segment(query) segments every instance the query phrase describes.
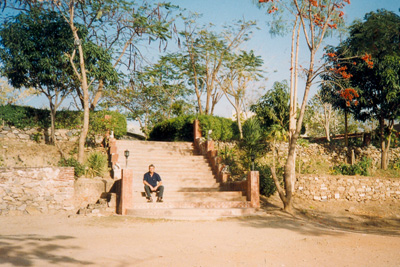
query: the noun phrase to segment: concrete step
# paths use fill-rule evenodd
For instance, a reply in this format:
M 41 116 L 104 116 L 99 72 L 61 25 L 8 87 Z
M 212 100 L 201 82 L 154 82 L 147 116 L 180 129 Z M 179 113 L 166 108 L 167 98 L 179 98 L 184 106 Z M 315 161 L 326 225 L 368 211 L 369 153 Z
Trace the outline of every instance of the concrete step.
M 210 166 L 206 165 L 201 165 L 187 166 L 179 164 L 177 164 L 173 166 L 169 166 L 159 167 L 154 164 L 155 168 L 155 172 L 161 175 L 161 174 L 182 173 L 187 174 L 194 173 L 211 172 L 212 170 Z M 143 174 L 148 171 L 148 166 L 146 167 L 141 167 L 134 164 L 134 163 L 130 164 L 128 163 L 127 167 L 135 172 L 143 172 Z
M 210 202 L 215 201 L 213 202 L 230 201 L 246 201 L 246 197 L 241 192 L 237 191 L 238 192 L 165 192 L 164 197 L 165 202 L 180 202 L 184 201 L 191 202 Z M 148 201 L 145 197 L 144 190 L 142 192 L 136 191 L 133 195 L 133 203 L 145 203 Z M 155 192 L 152 195 L 155 200 L 156 197 Z
M 217 208 L 213 209 L 203 208 L 180 208 L 162 209 L 152 208 L 150 209 L 127 209 L 127 215 L 144 218 L 161 218 L 179 220 L 213 220 L 230 217 L 245 216 L 254 214 L 256 210 L 253 208 Z M 156 204 L 162 204 L 161 202 Z
M 215 202 L 217 201 L 207 202 L 192 202 L 188 201 L 176 202 L 169 202 L 165 201 L 161 203 L 156 202 L 146 203 L 133 203 L 132 209 L 187 209 L 191 208 L 208 209 L 232 208 L 247 208 L 251 207 L 250 202 L 246 201 L 223 201 Z

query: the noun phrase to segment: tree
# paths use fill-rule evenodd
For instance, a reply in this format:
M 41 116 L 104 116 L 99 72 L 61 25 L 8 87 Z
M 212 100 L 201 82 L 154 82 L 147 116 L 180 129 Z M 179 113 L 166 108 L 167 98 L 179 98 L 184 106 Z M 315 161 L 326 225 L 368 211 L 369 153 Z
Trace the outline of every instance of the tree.
M 307 111 L 311 114 L 309 116 L 312 118 L 313 122 L 317 122 L 319 124 L 323 126 L 328 143 L 330 140 L 330 122 L 332 121 L 333 117 L 333 113 L 332 104 L 323 101 L 320 94 L 321 94 L 319 90 L 311 99 L 308 104 Z
M 69 28 L 62 18 L 55 12 L 42 12 L 38 9 L 32 9 L 28 12 L 19 14 L 14 20 L 4 23 L 0 30 L 0 59 L 3 64 L 3 73 L 10 81 L 12 86 L 17 88 L 26 87 L 33 87 L 47 97 L 50 106 L 51 122 L 51 142 L 55 143 L 55 119 L 56 111 L 66 97 L 70 93 L 73 82 L 71 69 L 68 62 L 65 57 L 65 53 L 69 53 L 73 48 L 73 40 L 68 32 Z
M 239 55 L 232 55 L 232 59 L 227 63 L 226 68 L 226 73 L 220 77 L 219 85 L 230 103 L 235 108 L 237 121 L 241 140 L 243 138 L 243 134 L 241 120 L 241 110 L 244 105 L 243 101 L 245 100 L 246 91 L 251 82 L 258 80 L 261 76 L 262 70 L 259 68 L 263 65 L 263 60 L 259 56 L 255 56 L 253 50 L 248 53 L 245 51 L 241 51 Z
M 381 168 L 386 169 L 388 165 L 388 152 L 390 147 L 391 137 L 394 121 L 400 114 L 400 52 L 399 48 L 400 38 L 399 32 L 400 24 L 400 17 L 394 13 L 384 10 L 380 10 L 366 14 L 364 21 L 355 21 L 350 28 L 350 36 L 336 48 L 337 60 L 345 58 L 355 58 L 351 61 L 342 61 L 340 67 L 345 68 L 348 73 L 350 86 L 354 89 L 359 96 L 357 104 L 354 113 L 357 119 L 364 121 L 373 118 L 379 122 L 379 132 L 381 148 Z M 349 89 L 344 89 L 348 91 L 338 92 L 352 99 Z M 349 104 L 347 100 L 346 105 Z
M 185 30 L 180 32 L 180 36 L 184 39 L 182 56 L 183 60 L 182 69 L 187 78 L 188 84 L 194 87 L 200 114 L 213 114 L 214 108 L 217 103 L 221 98 L 222 94 L 219 90 L 217 78 L 229 56 L 240 44 L 248 40 L 252 29 L 255 25 L 255 21 L 240 21 L 232 26 L 226 26 L 221 33 L 213 32 L 210 28 L 204 27 L 199 29 L 195 24 L 195 20 L 196 16 L 192 16 L 184 18 Z M 205 104 L 203 111 L 202 98 L 204 92 L 205 94 Z
M 58 0 L 52 1 L 20 0 L 18 4 L 29 9 L 34 6 L 38 6 L 43 9 L 56 10 L 62 16 L 69 26 L 71 35 L 74 41 L 75 49 L 67 55 L 76 79 L 80 85 L 75 88 L 80 99 L 84 113 L 83 122 L 78 145 L 78 160 L 83 163 L 84 157 L 84 147 L 89 126 L 89 113 L 91 102 L 93 107 L 101 96 L 105 86 L 104 77 L 110 78 L 117 67 L 128 68 L 135 62 L 135 56 L 139 53 L 136 42 L 142 40 L 145 36 L 149 37 L 150 41 L 159 38 L 165 42 L 170 36 L 169 28 L 171 21 L 166 20 L 162 13 L 163 7 L 167 10 L 172 7 L 169 3 L 158 4 L 154 6 L 152 4 L 121 1 L 117 0 L 101 1 L 84 1 L 72 0 L 62 1 Z M 113 68 L 104 69 L 96 75 L 92 76 L 87 66 L 88 62 L 85 56 L 84 43 L 96 44 L 112 55 L 115 61 Z M 81 25 L 88 31 L 83 32 Z M 93 98 L 89 99 L 91 91 Z
M 180 63 L 179 58 L 174 53 L 161 57 L 157 63 L 146 67 L 140 72 L 134 72 L 128 85 L 121 84 L 117 89 L 106 93 L 107 100 L 105 104 L 108 106 L 115 106 L 124 108 L 130 112 L 128 117 L 139 121 L 142 130 L 147 136 L 153 126 L 159 122 L 169 119 L 181 110 L 190 106 L 187 99 L 192 91 L 186 88 L 184 84 L 182 74 L 180 71 Z
M 291 212 L 292 208 L 292 193 L 294 189 L 295 175 L 295 161 L 296 143 L 302 128 L 302 124 L 307 103 L 309 92 L 315 78 L 318 76 L 319 68 L 315 66 L 316 60 L 316 55 L 329 29 L 336 29 L 343 20 L 343 13 L 342 9 L 346 3 L 350 3 L 350 0 L 335 0 L 331 1 L 317 0 L 308 0 L 304 1 L 292 0 L 282 1 L 276 2 L 272 0 L 259 0 L 259 3 L 267 4 L 270 13 L 274 13 L 280 10 L 286 10 L 286 14 L 290 15 L 293 19 L 292 58 L 292 75 L 296 75 L 298 63 L 298 55 L 293 55 L 294 50 L 298 52 L 295 45 L 296 29 L 295 25 L 299 21 L 309 54 L 308 67 L 303 70 L 306 79 L 304 93 L 301 107 L 299 112 L 295 111 L 296 105 L 297 93 L 296 86 L 292 87 L 290 94 L 289 141 L 288 155 L 284 170 L 284 186 L 285 190 L 283 190 L 276 176 L 276 172 L 274 166 L 271 170 L 272 176 L 280 197 L 284 205 L 284 210 Z
M 279 127 L 288 131 L 289 123 L 289 89 L 288 84 L 286 80 L 282 82 L 275 82 L 272 89 L 267 92 L 257 103 L 251 106 L 250 110 L 255 113 L 264 131 L 268 132 L 270 128 L 274 125 L 279 125 Z
M 0 80 L 0 105 L 11 104 L 16 104 L 21 102 L 25 99 L 35 94 L 35 90 L 32 88 L 25 88 L 18 90 L 8 84 L 7 80 L 1 79 Z

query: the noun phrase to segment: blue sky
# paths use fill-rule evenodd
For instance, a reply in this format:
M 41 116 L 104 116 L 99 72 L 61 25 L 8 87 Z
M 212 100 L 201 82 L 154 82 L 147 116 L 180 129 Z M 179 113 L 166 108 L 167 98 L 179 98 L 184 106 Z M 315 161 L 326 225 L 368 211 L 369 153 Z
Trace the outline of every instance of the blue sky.
M 256 20 L 258 25 L 261 29 L 255 32 L 251 40 L 240 47 L 245 50 L 254 50 L 256 55 L 262 56 L 267 79 L 264 83 L 265 89 L 270 89 L 275 81 L 281 81 L 289 78 L 290 58 L 290 36 L 280 37 L 271 37 L 268 31 L 267 21 L 270 17 L 266 14 L 266 10 L 258 9 L 250 0 L 170 0 L 171 3 L 191 11 L 203 14 L 198 24 L 205 24 L 212 23 L 218 26 L 231 23 L 239 19 L 252 20 Z M 399 13 L 400 3 L 398 0 L 352 0 L 350 4 L 344 9 L 346 22 L 349 24 L 355 19 L 362 19 L 366 13 L 382 8 Z M 227 100 L 222 100 L 216 107 L 215 114 L 221 116 L 230 117 L 233 109 Z M 41 107 L 48 105 L 47 100 L 35 99 L 27 104 Z M 337 38 L 326 40 L 324 45 L 335 45 L 339 42 Z M 300 82 L 298 99 L 301 100 L 302 98 L 304 84 Z M 154 62 L 159 55 L 158 49 L 148 51 L 155 54 L 151 56 Z M 318 86 L 314 85 L 311 90 L 311 95 L 316 92 Z M 301 47 L 301 54 L 308 55 L 305 47 Z M 307 57 L 300 58 L 300 62 L 306 63 Z M 262 94 L 265 92 L 259 91 L 255 94 Z M 68 106 L 67 102 L 62 106 Z M 174 47 L 173 43 L 170 48 Z
M 267 73 L 265 85 L 266 89 L 270 89 L 274 82 L 289 79 L 291 35 L 280 37 L 272 37 L 269 33 L 267 22 L 270 18 L 264 9 L 258 9 L 252 2 L 252 0 L 200 0 L 196 1 L 180 0 L 171 0 L 172 3 L 188 10 L 202 14 L 201 23 L 212 23 L 218 26 L 231 23 L 237 19 L 253 20 L 257 20 L 257 26 L 262 29 L 255 32 L 251 41 L 243 45 L 242 48 L 248 50 L 253 49 L 256 55 L 261 55 L 264 61 L 264 68 Z M 344 8 L 346 23 L 348 25 L 356 19 L 362 19 L 366 13 L 382 8 L 399 13 L 400 1 L 396 0 L 381 0 L 377 1 L 365 0 L 352 0 L 350 5 L 348 5 Z M 233 109 L 227 101 L 222 100 L 217 106 L 215 113 L 221 116 L 230 117 Z M 305 47 L 301 47 L 300 54 L 304 55 L 300 60 L 300 64 L 306 62 L 308 54 Z M 325 44 L 335 45 L 339 42 L 338 38 L 326 39 Z M 302 97 L 304 84 L 300 82 L 298 99 L 302 101 Z M 315 84 L 311 90 L 311 94 L 314 94 L 318 88 Z

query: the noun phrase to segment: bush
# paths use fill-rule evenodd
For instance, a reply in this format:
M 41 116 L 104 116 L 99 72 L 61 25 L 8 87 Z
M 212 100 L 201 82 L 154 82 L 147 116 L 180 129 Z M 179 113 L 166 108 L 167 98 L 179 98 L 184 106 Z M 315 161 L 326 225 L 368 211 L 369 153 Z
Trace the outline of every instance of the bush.
M 0 119 L 10 126 L 14 126 L 21 129 L 28 127 L 29 128 L 49 128 L 51 123 L 50 118 L 50 111 L 45 109 L 38 109 L 30 107 L 11 105 L 7 105 L 3 106 L 0 106 Z M 90 113 L 89 134 L 89 138 L 93 138 L 97 134 L 103 135 L 107 130 L 114 131 L 114 137 L 119 138 L 126 134 L 127 128 L 127 124 L 125 116 L 116 111 L 96 111 Z M 56 112 L 55 129 L 80 129 L 83 122 L 83 112 L 79 111 L 69 111 L 61 110 Z M 105 119 L 106 114 L 112 117 L 109 120 Z
M 255 169 L 259 171 L 260 179 L 260 194 L 265 196 L 268 197 L 272 195 L 276 192 L 277 189 L 272 178 L 271 169 L 268 165 L 257 165 Z M 283 168 L 277 168 L 276 170 L 278 179 L 280 180 L 282 185 L 283 177 Z
M 207 137 L 209 130 L 212 130 L 211 138 L 214 140 L 227 141 L 238 140 L 239 132 L 238 128 L 237 123 L 231 120 L 226 118 L 208 115 L 200 115 L 199 118 L 200 125 L 202 136 Z
M 182 116 L 164 121 L 160 123 L 156 124 L 150 132 L 149 136 L 150 140 L 161 141 L 193 141 L 193 123 L 196 117 L 192 115 Z
M 75 159 L 71 157 L 72 158 L 65 159 L 67 158 L 63 158 L 58 162 L 58 166 L 63 167 L 74 167 L 74 176 L 77 178 L 85 174 L 85 166 L 80 163 Z
M 112 111 L 103 110 L 101 111 L 92 112 L 90 115 L 89 132 L 89 136 L 101 135 L 105 134 L 108 130 L 113 131 L 116 138 L 119 138 L 126 134 L 127 130 L 127 124 L 126 117 L 118 112 Z M 109 119 L 106 119 L 106 116 L 109 116 Z
M 86 176 L 93 178 L 94 177 L 103 177 L 107 170 L 108 165 L 107 156 L 103 154 L 100 152 L 94 152 L 89 155 L 89 156 L 86 162 L 87 169 L 86 172 Z
M 363 157 L 361 161 L 357 163 L 352 165 L 346 164 L 341 164 L 333 167 L 333 174 L 350 175 L 359 175 L 368 176 L 369 174 L 368 170 L 371 166 L 372 160 L 365 157 Z
M 50 127 L 50 112 L 47 110 L 38 109 L 30 107 L 21 106 L 13 105 L 5 105 L 0 107 L 0 119 L 4 121 L 7 125 L 12 126 L 16 126 L 14 127 L 21 129 L 26 128 L 31 128 L 35 127 L 46 128 Z
M 250 170 L 251 164 L 251 156 L 254 155 L 256 159 L 262 157 L 266 153 L 268 146 L 264 139 L 262 130 L 259 122 L 257 118 L 253 118 L 246 120 L 243 126 L 243 139 L 239 143 L 239 147 L 244 153 L 241 159 L 244 167 Z

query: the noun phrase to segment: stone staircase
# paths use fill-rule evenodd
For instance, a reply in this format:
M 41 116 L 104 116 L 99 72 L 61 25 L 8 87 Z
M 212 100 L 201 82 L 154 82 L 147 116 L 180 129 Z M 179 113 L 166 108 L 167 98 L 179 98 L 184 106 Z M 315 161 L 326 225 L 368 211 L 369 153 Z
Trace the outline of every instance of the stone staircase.
M 195 154 L 192 143 L 186 142 L 162 142 L 140 141 L 130 141 L 118 140 L 116 144 L 118 157 L 118 164 L 124 169 L 129 169 L 133 170 L 132 201 L 130 208 L 126 210 L 126 214 L 138 217 L 151 218 L 159 218 L 191 220 L 214 219 L 226 217 L 241 216 L 253 214 L 255 210 L 245 196 L 241 191 L 222 191 L 214 176 L 211 168 L 207 160 L 204 156 Z M 150 164 L 155 164 L 155 170 L 161 177 L 165 188 L 164 193 L 164 203 L 153 202 L 148 204 L 144 195 L 143 176 L 148 170 Z M 127 164 L 124 155 L 124 150 L 129 150 L 129 156 Z

